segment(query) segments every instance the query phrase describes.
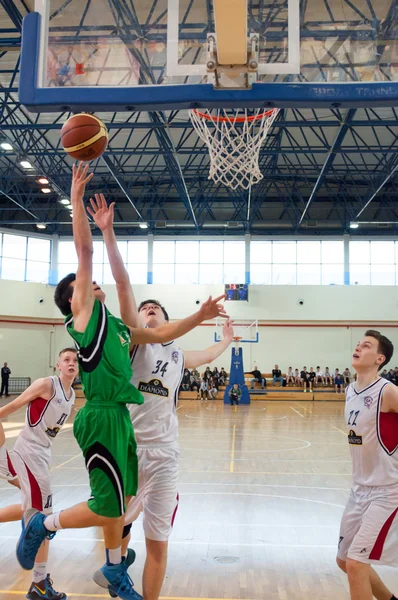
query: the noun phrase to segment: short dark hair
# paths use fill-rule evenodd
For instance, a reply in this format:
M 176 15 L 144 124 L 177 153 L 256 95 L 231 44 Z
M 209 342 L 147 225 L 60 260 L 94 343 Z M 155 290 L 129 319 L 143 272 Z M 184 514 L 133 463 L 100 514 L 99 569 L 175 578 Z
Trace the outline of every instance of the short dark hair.
M 55 303 L 61 312 L 64 316 L 68 316 L 71 312 L 71 305 L 70 301 L 69 301 L 73 294 L 73 288 L 71 285 L 76 279 L 76 273 L 70 273 L 61 280 L 58 284 L 55 291 L 54 295 L 54 299 Z
M 163 313 L 164 317 L 166 321 L 169 321 L 169 317 L 167 312 L 166 310 L 159 301 L 152 299 L 148 299 L 142 302 L 141 302 L 138 308 L 138 312 L 140 312 L 143 307 L 148 304 L 153 304 L 160 307 Z
M 69 347 L 65 348 L 60 351 L 58 356 L 60 357 L 61 356 L 65 353 L 69 352 L 73 352 L 73 353 L 77 354 L 77 352 L 76 348 L 72 347 Z
M 392 343 L 386 336 L 382 335 L 379 331 L 373 330 L 368 330 L 364 333 L 366 337 L 372 337 L 378 341 L 378 352 L 385 356 L 385 361 L 380 365 L 378 370 L 380 371 L 383 367 L 389 363 L 393 355 L 394 347 Z

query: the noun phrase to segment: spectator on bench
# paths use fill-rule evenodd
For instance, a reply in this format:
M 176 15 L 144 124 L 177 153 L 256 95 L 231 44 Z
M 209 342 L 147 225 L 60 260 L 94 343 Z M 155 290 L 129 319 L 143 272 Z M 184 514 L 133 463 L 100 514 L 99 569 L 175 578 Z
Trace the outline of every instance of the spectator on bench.
M 191 372 L 190 379 L 191 385 L 190 387 L 191 391 L 197 390 L 198 395 L 199 397 L 200 383 L 200 375 L 196 368 L 194 368 Z
M 224 368 L 225 367 L 222 367 L 220 372 L 219 383 L 221 385 L 225 385 L 228 377 L 226 372 Z
M 203 375 L 203 377 L 207 382 L 209 379 L 213 374 L 209 367 L 207 367 Z
M 203 378 L 200 385 L 200 396 L 202 401 L 204 397 L 205 398 L 208 399 L 208 384 L 206 379 L 204 378 Z
M 310 373 L 309 371 L 308 376 L 310 383 L 310 390 L 312 391 L 314 386 L 314 382 L 316 377 L 316 374 L 312 366 L 310 369 Z
M 261 373 L 258 369 L 259 368 L 255 365 L 253 371 L 247 373 L 253 375 L 253 378 L 251 380 L 251 389 L 254 389 L 254 383 L 258 382 L 261 383 L 262 388 L 263 390 L 265 386 L 266 388 L 266 382 Z
M 231 407 L 234 404 L 239 406 L 239 402 L 242 396 L 242 392 L 238 384 L 236 382 L 230 390 L 229 391 L 229 395 Z
M 280 385 L 280 387 L 282 387 L 284 379 L 282 376 L 281 370 L 280 370 L 278 365 L 276 364 L 274 369 L 272 370 L 273 384 L 274 387 L 277 381 L 279 381 Z
M 295 376 L 294 376 L 292 367 L 289 367 L 287 374 L 286 381 L 286 385 L 290 385 L 289 384 L 290 381 L 294 386 L 295 380 Z
M 323 373 L 319 366 L 317 366 L 315 381 L 315 386 L 317 386 L 320 384 L 325 385 L 325 378 Z
M 343 375 L 339 373 L 339 369 L 336 369 L 335 372 L 335 376 L 334 381 L 336 393 L 340 393 L 343 392 L 344 383 L 344 379 Z
M 351 382 L 351 373 L 348 367 L 344 370 L 343 374 L 344 382 L 345 386 L 348 386 Z
M 309 373 L 307 372 L 307 368 L 308 367 L 304 366 L 302 371 L 300 372 L 300 376 L 302 384 L 303 384 L 304 392 L 308 391 L 307 390 L 308 388 L 311 392 L 311 383 L 309 377 Z
M 299 370 L 296 367 L 294 374 L 295 381 L 295 385 L 300 386 L 301 386 L 301 379 Z
M 188 369 L 185 369 L 183 377 L 181 383 L 181 390 L 184 391 L 189 391 L 191 388 L 191 382 L 190 373 Z
M 214 377 L 210 377 L 208 381 L 208 394 L 210 399 L 216 399 L 217 391 L 218 391 Z
M 332 375 L 330 372 L 329 367 L 326 367 L 325 370 L 324 379 L 325 377 L 325 384 L 328 385 L 332 385 L 333 381 L 332 379 Z
M 214 367 L 213 374 L 214 382 L 217 389 L 218 390 L 220 384 L 219 381 L 220 374 L 217 368 L 218 367 Z

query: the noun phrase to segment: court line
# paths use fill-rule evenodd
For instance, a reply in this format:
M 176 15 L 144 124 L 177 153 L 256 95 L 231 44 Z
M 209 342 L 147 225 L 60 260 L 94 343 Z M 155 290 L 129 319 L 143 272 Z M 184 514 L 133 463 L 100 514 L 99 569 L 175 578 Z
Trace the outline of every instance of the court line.
M 66 461 L 57 466 L 52 468 L 51 471 L 53 471 L 62 467 L 79 457 L 82 457 L 82 455 L 83 454 L 79 453 Z
M 289 407 L 295 412 L 302 418 L 304 418 L 304 415 L 303 415 L 291 406 Z
M 242 542 L 227 542 L 228 547 L 232 546 L 239 547 L 259 547 L 282 548 L 288 547 L 289 548 L 336 548 L 336 544 L 330 545 L 306 544 L 273 544 L 265 542 L 246 543 Z M 193 541 L 190 539 L 178 541 L 176 540 L 169 540 L 169 545 L 182 545 L 187 544 L 195 546 L 218 546 L 225 547 L 225 540 L 217 541 Z M 62 538 L 64 542 L 104 542 L 104 539 L 84 538 Z M 0 536 L 0 539 L 18 539 L 18 536 Z M 145 540 L 137 540 L 133 543 L 136 545 L 141 544 L 145 544 Z M 105 597 L 109 599 L 109 595 L 104 596 L 100 595 L 88 595 L 88 597 Z M 83 596 L 86 594 L 71 594 L 67 593 L 67 596 L 74 595 L 78 596 L 79 595 Z M 8 593 L 8 591 L 0 590 L 0 593 Z M 338 525 L 335 526 L 336 530 L 338 531 Z M 26 590 L 22 593 L 26 594 Z M 192 598 L 187 599 L 192 600 Z
M 347 433 L 333 425 L 330 426 L 332 427 L 341 433 L 346 437 L 347 437 Z
M 311 412 L 311 411 L 299 403 L 297 402 L 295 403 L 299 406 L 305 411 Z
M 231 455 L 230 462 L 230 472 L 233 473 L 234 471 L 234 466 L 235 446 L 235 439 L 236 425 L 233 426 L 232 439 Z
M 234 475 L 273 475 L 277 476 L 282 475 L 304 475 L 308 477 L 312 476 L 316 476 L 318 477 L 326 475 L 333 476 L 347 476 L 352 477 L 352 473 L 334 473 L 326 472 L 322 471 L 321 473 L 299 472 L 291 472 L 269 471 L 254 471 L 234 471 Z M 230 473 L 230 471 L 224 470 L 215 471 L 209 470 L 180 469 L 179 473 L 196 473 L 219 474 Z

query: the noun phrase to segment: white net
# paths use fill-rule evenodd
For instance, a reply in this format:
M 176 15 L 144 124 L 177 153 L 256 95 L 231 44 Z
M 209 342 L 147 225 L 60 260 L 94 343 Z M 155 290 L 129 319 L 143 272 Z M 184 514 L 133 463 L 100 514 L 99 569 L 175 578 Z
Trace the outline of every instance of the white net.
M 193 109 L 189 111 L 192 124 L 200 137 L 208 147 L 210 154 L 210 169 L 209 178 L 217 183 L 221 183 L 233 189 L 241 188 L 248 189 L 253 185 L 259 183 L 263 178 L 259 165 L 260 148 L 269 130 L 278 114 L 279 109 L 274 109 L 264 112 L 262 108 L 251 111 L 247 109 L 226 110 L 222 109 L 211 111 L 206 109 L 199 111 Z

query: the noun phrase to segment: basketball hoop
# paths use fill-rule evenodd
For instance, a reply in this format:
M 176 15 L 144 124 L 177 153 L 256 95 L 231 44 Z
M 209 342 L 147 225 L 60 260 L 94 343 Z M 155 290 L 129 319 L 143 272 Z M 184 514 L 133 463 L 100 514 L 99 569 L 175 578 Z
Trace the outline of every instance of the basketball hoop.
M 239 353 L 239 343 L 242 338 L 241 336 L 234 336 L 233 339 L 235 343 L 235 355 L 238 355 Z
M 238 109 L 233 112 L 218 108 L 215 115 L 208 109 L 201 111 L 194 109 L 189 110 L 190 119 L 197 133 L 207 146 L 210 153 L 210 171 L 209 178 L 216 183 L 221 183 L 233 189 L 240 187 L 247 190 L 253 185 L 259 183 L 263 178 L 259 165 L 259 157 L 260 149 L 269 131 L 279 112 L 278 108 L 265 111 L 257 108 L 251 116 L 248 109 Z

